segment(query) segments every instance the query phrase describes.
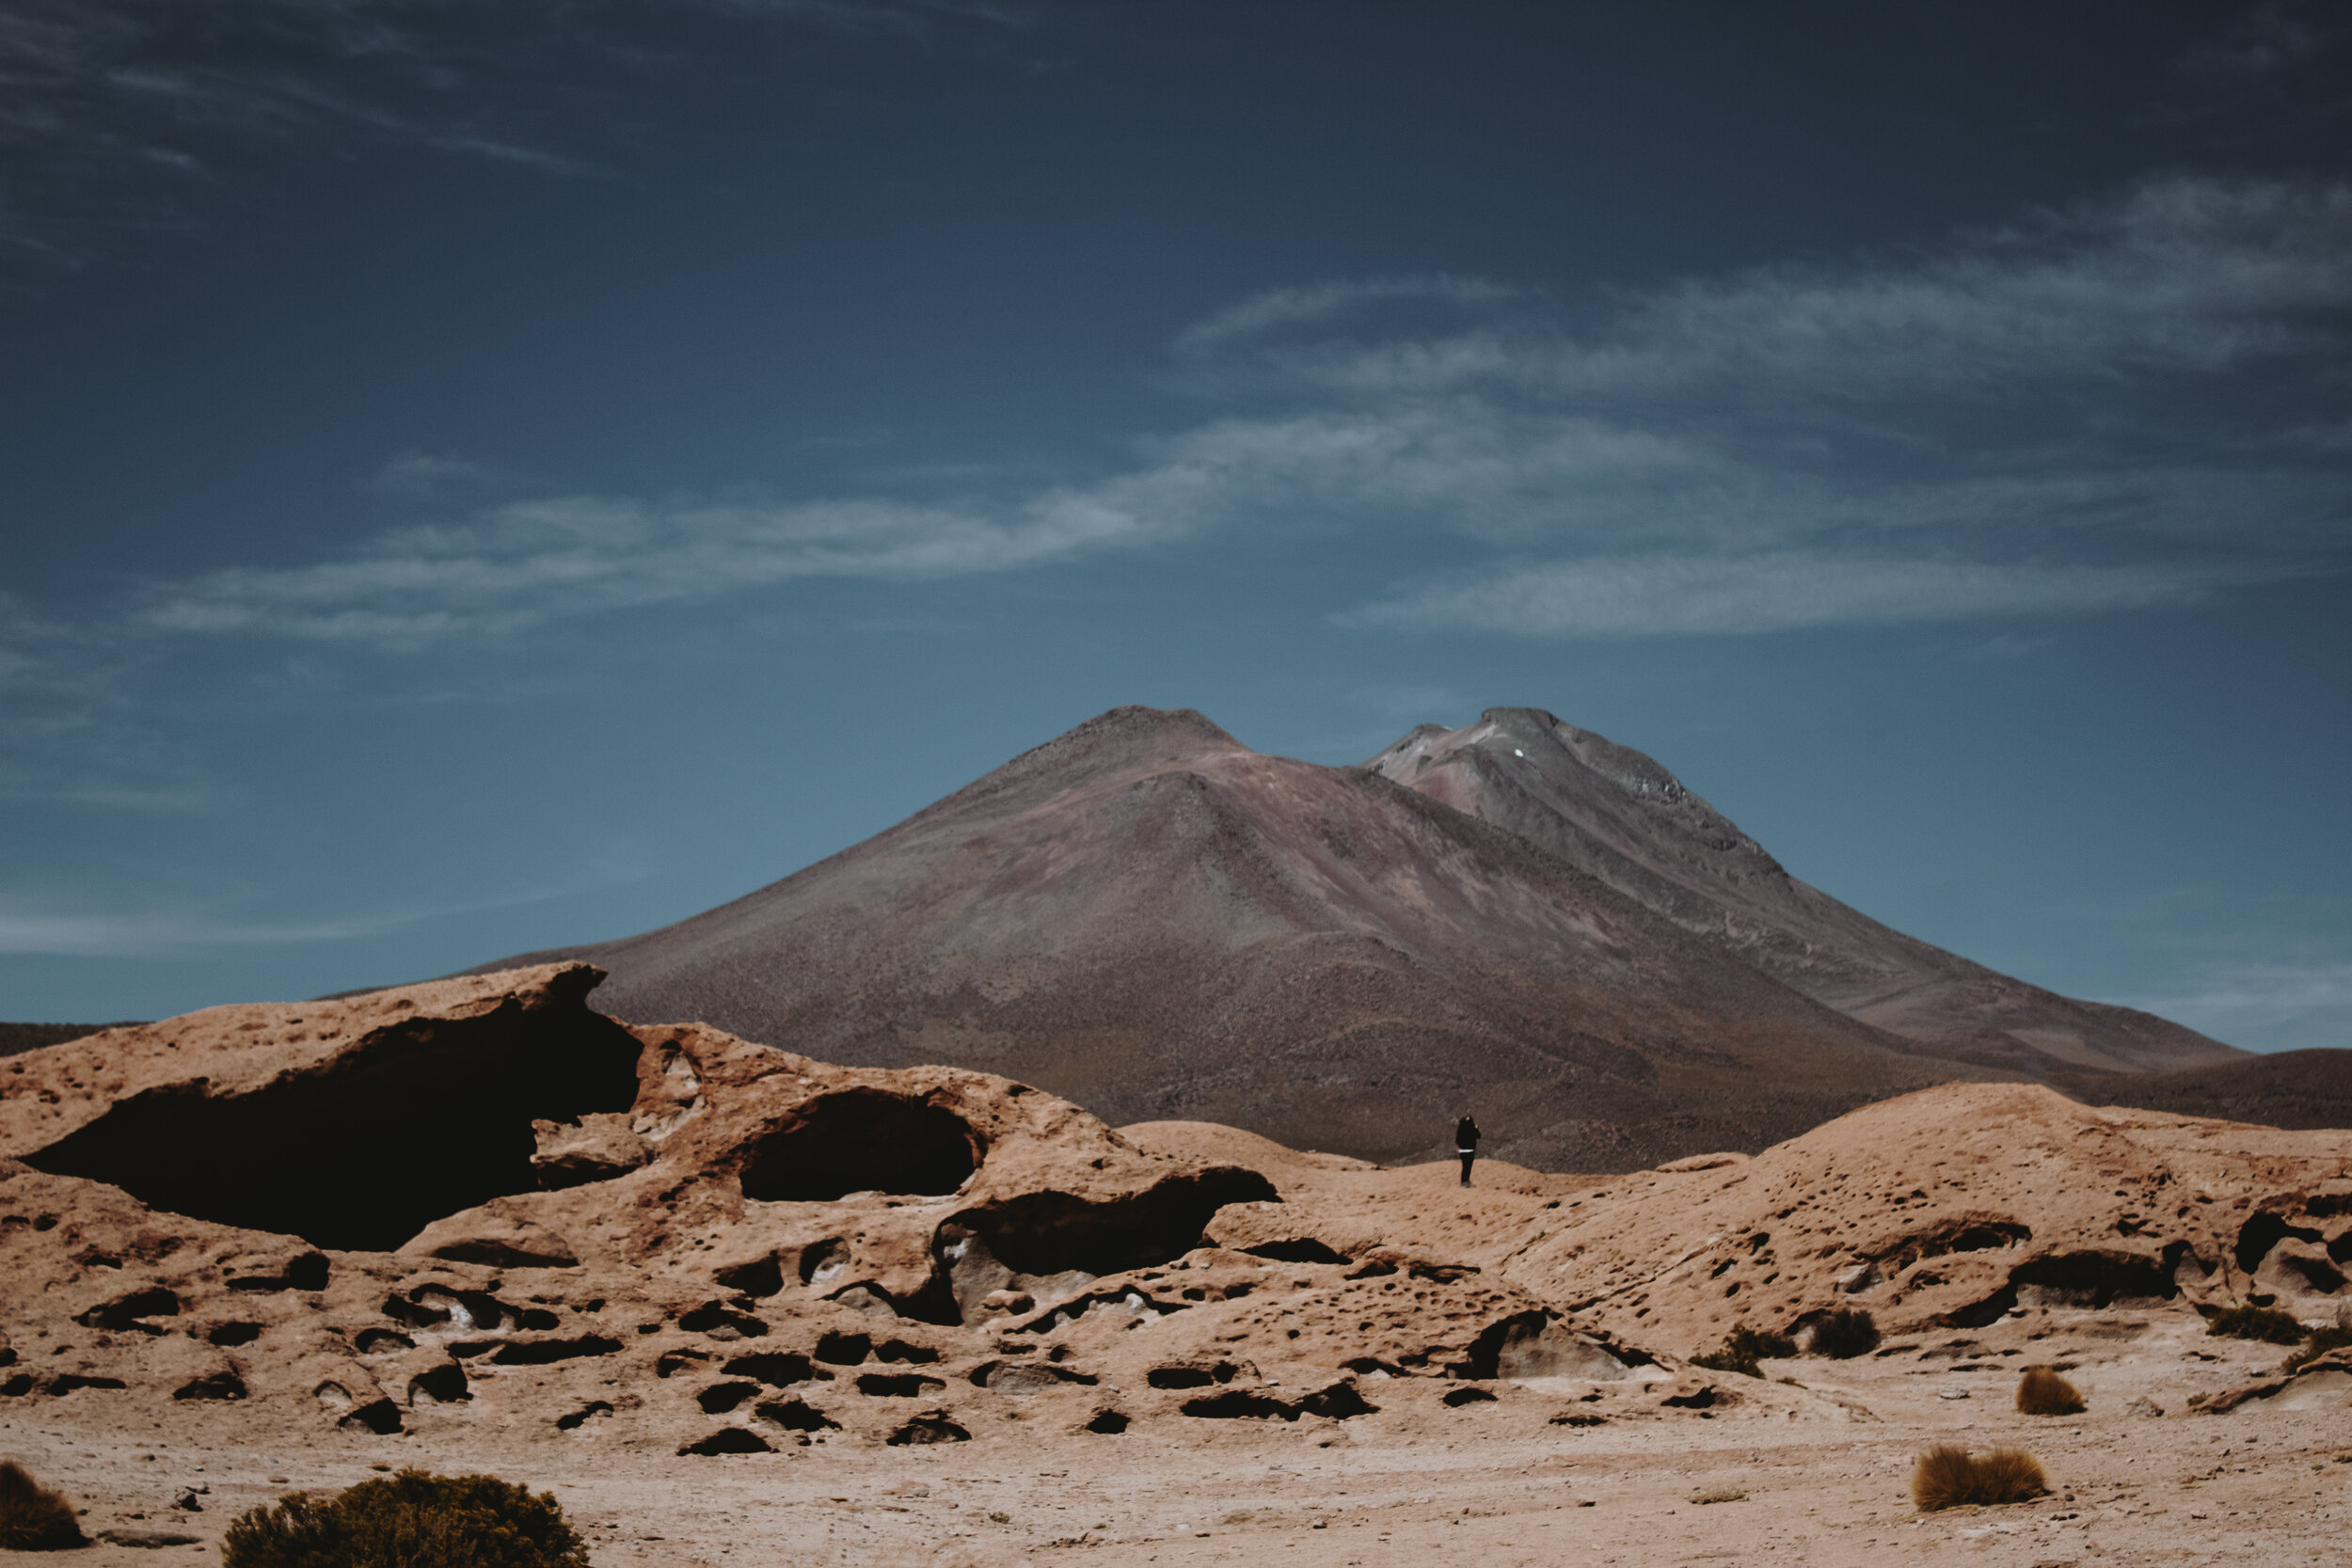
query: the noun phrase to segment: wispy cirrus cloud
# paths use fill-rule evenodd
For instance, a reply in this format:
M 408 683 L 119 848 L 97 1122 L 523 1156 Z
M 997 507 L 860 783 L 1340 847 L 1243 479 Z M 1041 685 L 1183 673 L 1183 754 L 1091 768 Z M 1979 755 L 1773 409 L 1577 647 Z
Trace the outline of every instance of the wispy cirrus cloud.
M 1662 556 L 1549 562 L 1499 569 L 1454 582 L 1423 586 L 1399 598 L 1361 606 L 1336 618 L 1344 626 L 1372 630 L 1471 630 L 1517 635 L 1615 638 L 1659 635 L 1738 635 L 1814 627 L 2012 618 L 2198 603 L 2228 588 L 2288 575 L 2284 570 L 2211 563 L 2103 565 L 1854 558 L 1804 550 L 1716 557 Z
M 286 568 L 231 568 L 155 588 L 135 612 L 136 623 L 153 631 L 190 634 L 261 634 L 336 642 L 415 645 L 460 635 L 514 632 L 552 619 L 657 605 L 705 602 L 798 580 L 850 578 L 914 579 L 1007 571 L 1145 539 L 1152 531 L 1112 486 L 1090 492 L 1046 493 L 1002 519 L 941 508 L 861 500 L 797 504 L 661 504 L 616 498 L 571 497 L 510 503 L 463 522 L 392 530 L 344 559 Z
M 8 190 L 0 192 L 0 245 L 70 261 L 113 233 L 184 223 L 233 184 L 255 159 L 290 149 L 371 138 L 569 177 L 594 171 L 598 156 L 564 130 L 564 106 L 626 72 L 641 54 L 624 41 L 630 19 L 660 10 L 659 0 L 615 0 L 586 8 L 561 0 L 510 0 L 489 7 L 460 0 L 13 0 L 0 10 L 0 152 L 11 168 Z M 931 45 L 952 29 L 1019 30 L 1033 24 L 1026 9 L 980 0 L 676 0 L 677 4 L 755 29 L 894 37 Z
M 1625 294 L 1597 322 L 1571 331 L 1534 290 L 1461 277 L 1333 283 L 1245 299 L 1179 336 L 1174 350 L 1234 412 L 1143 441 L 1127 469 L 982 500 L 934 475 L 927 496 L 658 500 L 622 496 L 546 497 L 389 531 L 310 564 L 235 566 L 150 588 L 132 619 L 150 633 L 262 635 L 405 646 L 644 606 L 716 602 L 821 578 L 931 579 L 1038 568 L 1253 529 L 1372 541 L 1411 538 L 1441 565 L 1334 618 L 1345 627 L 1545 636 L 1751 635 L 1792 627 L 2049 616 L 2197 604 L 2263 582 L 2337 572 L 2352 556 L 2352 186 L 2173 179 L 1915 253 L 1759 269 Z M 452 461 L 410 453 L 378 481 L 445 503 Z M 1399 321 L 1392 308 L 1436 301 L 1448 319 Z
M 363 941 L 427 922 L 574 897 L 585 891 L 639 880 L 650 874 L 650 866 L 631 851 L 606 849 L 577 876 L 545 885 L 516 888 L 480 897 L 393 908 L 310 920 L 254 919 L 224 904 L 208 905 L 153 899 L 140 909 L 98 911 L 62 906 L 24 893 L 0 892 L 0 955 L 84 958 L 184 957 L 234 948 Z

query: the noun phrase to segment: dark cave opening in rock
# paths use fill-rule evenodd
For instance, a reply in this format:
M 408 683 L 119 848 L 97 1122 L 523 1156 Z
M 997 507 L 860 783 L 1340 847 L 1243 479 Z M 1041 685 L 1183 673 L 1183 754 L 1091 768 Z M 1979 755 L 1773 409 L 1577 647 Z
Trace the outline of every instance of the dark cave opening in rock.
M 1096 1275 L 1167 1263 L 1201 1244 L 1202 1230 L 1217 1209 L 1233 1202 L 1279 1202 L 1279 1193 L 1261 1174 L 1241 1167 L 1220 1166 L 1163 1180 L 1143 1192 L 1098 1200 L 1051 1189 L 1018 1195 L 958 1215 L 941 1232 L 980 1237 L 991 1256 L 1018 1275 L 1041 1276 L 1074 1270 Z
M 872 1191 L 896 1195 L 932 1196 L 954 1194 L 976 1170 L 981 1151 L 974 1130 L 953 1112 L 923 1101 L 878 1089 L 857 1088 L 814 1098 L 759 1143 L 741 1169 L 741 1189 L 746 1199 L 768 1202 L 828 1202 L 856 1192 Z
M 300 1237 L 316 1246 L 342 1250 L 391 1251 L 436 1220 L 498 1196 L 534 1191 L 532 1118 L 570 1120 L 589 1112 L 625 1110 L 634 1101 L 639 1042 L 618 1024 L 585 1008 L 577 996 L 529 1011 L 514 1000 L 469 1019 L 414 1019 L 385 1028 L 322 1071 L 282 1079 L 254 1093 L 215 1098 L 200 1085 L 136 1095 L 26 1160 L 45 1172 L 107 1182 L 153 1208 L 211 1222 Z

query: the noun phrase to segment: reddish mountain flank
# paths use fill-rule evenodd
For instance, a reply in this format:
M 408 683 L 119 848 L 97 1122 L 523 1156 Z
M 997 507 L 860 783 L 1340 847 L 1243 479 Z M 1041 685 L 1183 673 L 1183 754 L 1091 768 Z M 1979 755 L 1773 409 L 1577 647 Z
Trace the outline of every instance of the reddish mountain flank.
M 1290 1142 L 1385 1160 L 1434 1151 L 1464 1109 L 1495 1129 L 1494 1153 L 1547 1168 L 1620 1169 L 1702 1149 L 1762 1147 L 1862 1103 L 1955 1076 L 1987 1076 L 1822 1005 L 1740 962 L 1537 841 L 1403 786 L 1373 768 L 1333 768 L 1253 752 L 1196 712 L 1116 709 L 1017 759 L 878 836 L 735 902 L 655 932 L 514 962 L 584 958 L 612 972 L 603 1004 L 628 1019 L 697 1021 L 822 1059 L 875 1068 L 952 1063 L 1048 1087 L 1112 1121 L 1177 1117 L 1227 1122 Z
M 2074 1000 L 2013 979 L 1883 926 L 1788 874 L 1763 847 L 1649 757 L 1534 708 L 1494 708 L 1462 730 L 1420 726 L 1367 765 L 1381 775 L 1539 846 L 1712 945 L 1810 998 L 1935 1053 L 2025 1073 L 2161 1071 L 2239 1060 L 2244 1053 L 2162 1018 L 2122 1007 Z

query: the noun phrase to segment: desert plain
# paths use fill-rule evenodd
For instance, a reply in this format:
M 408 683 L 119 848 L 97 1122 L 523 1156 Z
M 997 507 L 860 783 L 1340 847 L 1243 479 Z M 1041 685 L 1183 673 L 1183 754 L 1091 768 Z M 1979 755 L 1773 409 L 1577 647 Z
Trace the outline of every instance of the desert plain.
M 491 1472 L 556 1494 L 600 1564 L 1328 1562 L 2321 1563 L 2344 1560 L 2352 1505 L 2352 1369 L 2340 1353 L 2282 1376 L 2283 1347 L 2208 1335 L 2203 1309 L 2262 1302 L 2322 1325 L 2352 1299 L 2352 1136 L 2076 1103 L 2040 1085 L 1956 1083 L 1869 1105 L 1756 1154 L 1697 1154 L 1640 1173 L 1553 1174 L 1486 1161 L 1464 1189 L 1452 1164 L 1386 1167 L 1203 1122 L 1109 1126 L 1043 1091 L 961 1068 L 842 1069 L 694 1025 L 625 1025 L 590 1008 L 596 970 L 559 963 L 329 1002 L 220 1008 L 24 1053 L 0 1064 L 0 1449 L 83 1504 L 87 1563 L 215 1560 L 221 1528 L 248 1506 L 404 1467 Z M 1920 1513 L 1906 1494 L 1915 1454 L 1935 1443 L 2028 1448 L 2051 1483 L 2033 1502 Z M 1756 1377 L 1692 1364 L 1739 1325 L 1794 1332 L 1846 1306 L 1869 1310 L 1883 1337 L 1868 1354 L 1764 1359 Z M 2026 1365 L 2057 1367 L 2086 1397 L 2081 1415 L 2025 1416 L 2010 1402 Z

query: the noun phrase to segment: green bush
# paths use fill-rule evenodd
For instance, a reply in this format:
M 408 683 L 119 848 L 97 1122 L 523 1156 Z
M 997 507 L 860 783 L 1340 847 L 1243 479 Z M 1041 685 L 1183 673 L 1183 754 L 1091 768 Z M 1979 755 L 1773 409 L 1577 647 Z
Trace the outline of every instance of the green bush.
M 1692 1365 L 1711 1370 L 1759 1378 L 1763 1376 L 1759 1364 L 1761 1359 L 1788 1357 L 1797 1354 L 1797 1348 L 1790 1337 L 1771 1331 L 1760 1331 L 1743 1326 L 1734 1330 L 1718 1352 L 1692 1356 Z
M 2338 1349 L 2352 1348 L 2352 1327 L 2340 1323 L 2311 1332 L 2308 1341 L 2288 1358 L 2281 1369 L 2286 1372 L 2293 1373 L 2320 1355 Z
M 22 1551 L 62 1549 L 85 1544 L 72 1504 L 62 1494 L 41 1487 L 20 1465 L 0 1462 L 0 1548 Z
M 2303 1326 L 2292 1314 L 2275 1308 L 2247 1306 L 2221 1308 L 2208 1320 L 2207 1334 L 2284 1345 L 2297 1345 L 2306 1335 Z
M 230 1524 L 222 1540 L 222 1568 L 588 1568 L 585 1544 L 564 1521 L 555 1498 L 487 1475 L 445 1477 L 409 1468 L 392 1477 L 371 1480 L 327 1498 L 294 1493 L 274 1505 L 252 1509 Z
M 1866 1308 L 1841 1307 L 1826 1313 L 1814 1323 L 1809 1346 L 1813 1354 L 1838 1359 L 1851 1359 L 1867 1354 L 1881 1344 L 1881 1334 L 1871 1314 Z

